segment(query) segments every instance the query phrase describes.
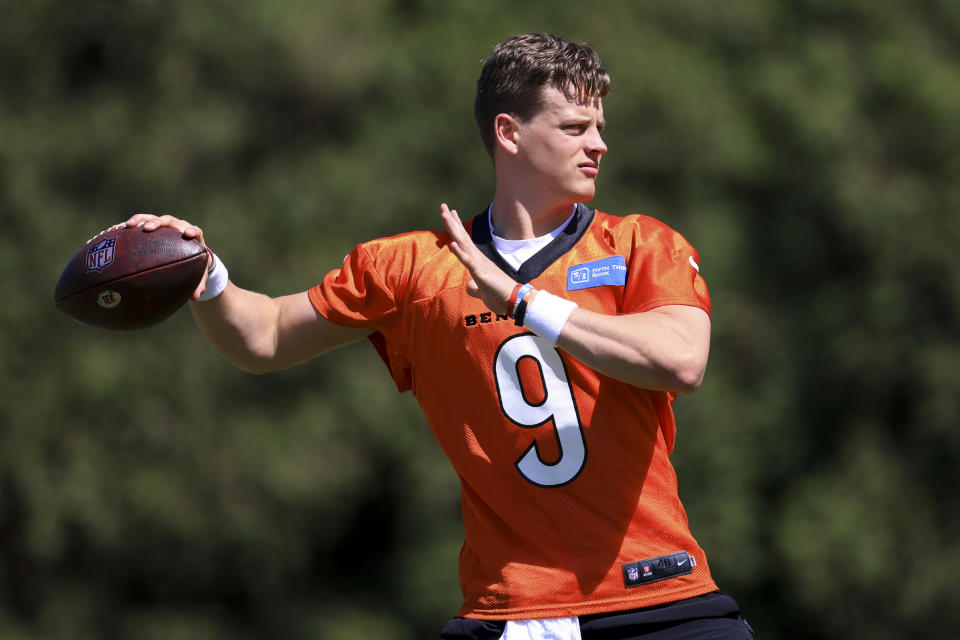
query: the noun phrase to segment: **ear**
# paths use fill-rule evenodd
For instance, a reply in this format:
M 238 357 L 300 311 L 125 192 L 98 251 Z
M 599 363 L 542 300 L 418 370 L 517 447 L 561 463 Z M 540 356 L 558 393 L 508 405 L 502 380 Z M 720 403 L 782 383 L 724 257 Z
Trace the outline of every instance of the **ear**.
M 520 126 L 519 121 L 514 117 L 505 113 L 499 113 L 494 120 L 494 127 L 496 143 L 504 151 L 510 155 L 515 155 L 518 151 L 518 145 Z

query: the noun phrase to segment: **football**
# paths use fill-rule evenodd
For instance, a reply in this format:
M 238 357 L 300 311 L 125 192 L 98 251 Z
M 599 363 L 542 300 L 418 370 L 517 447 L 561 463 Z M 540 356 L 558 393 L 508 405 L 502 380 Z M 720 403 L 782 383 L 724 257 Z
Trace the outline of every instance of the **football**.
M 82 246 L 67 263 L 57 283 L 54 297 L 56 307 L 76 321 L 95 328 L 113 331 L 135 330 L 155 325 L 173 314 L 189 299 L 201 279 L 207 264 L 207 249 L 196 240 L 186 238 L 177 230 L 165 226 L 149 232 L 139 227 L 117 225 L 97 235 Z

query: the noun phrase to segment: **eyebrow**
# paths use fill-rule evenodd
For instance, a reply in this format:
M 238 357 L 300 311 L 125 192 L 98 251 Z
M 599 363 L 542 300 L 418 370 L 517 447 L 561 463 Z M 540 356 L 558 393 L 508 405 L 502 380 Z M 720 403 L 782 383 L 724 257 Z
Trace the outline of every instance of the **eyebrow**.
M 587 124 L 594 121 L 594 117 L 583 115 L 572 115 L 572 116 L 561 118 L 561 122 L 562 126 Z M 596 123 L 599 128 L 602 128 L 606 126 L 607 122 L 605 118 L 601 117 L 596 119 Z

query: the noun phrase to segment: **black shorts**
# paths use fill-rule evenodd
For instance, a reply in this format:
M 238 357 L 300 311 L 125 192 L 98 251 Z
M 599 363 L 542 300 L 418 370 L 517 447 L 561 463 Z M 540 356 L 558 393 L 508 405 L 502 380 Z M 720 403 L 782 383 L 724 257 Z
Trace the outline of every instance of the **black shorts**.
M 734 599 L 720 592 L 716 592 L 668 604 L 626 611 L 579 616 L 581 635 L 584 640 L 753 640 L 753 631 L 741 615 L 739 607 Z M 441 633 L 441 640 L 499 640 L 505 627 L 505 621 L 488 621 L 465 618 L 455 618 L 448 622 Z

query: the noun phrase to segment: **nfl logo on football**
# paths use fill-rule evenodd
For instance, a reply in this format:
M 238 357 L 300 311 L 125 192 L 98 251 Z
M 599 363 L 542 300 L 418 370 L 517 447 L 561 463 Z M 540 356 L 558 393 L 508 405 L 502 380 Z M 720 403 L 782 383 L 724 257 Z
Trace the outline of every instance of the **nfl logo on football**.
M 117 237 L 104 238 L 92 246 L 88 250 L 86 262 L 87 271 L 95 271 L 99 272 L 112 263 L 114 259 L 114 248 L 117 241 Z

